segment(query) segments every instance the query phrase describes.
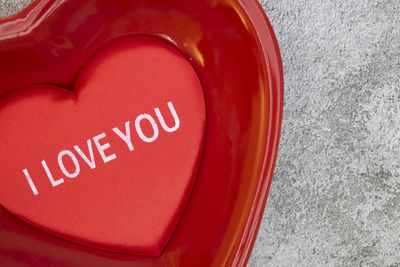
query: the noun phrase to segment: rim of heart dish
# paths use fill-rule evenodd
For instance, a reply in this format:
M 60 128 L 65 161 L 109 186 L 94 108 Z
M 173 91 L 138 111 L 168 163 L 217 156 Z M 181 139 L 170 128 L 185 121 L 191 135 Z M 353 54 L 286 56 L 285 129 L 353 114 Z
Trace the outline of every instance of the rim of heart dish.
M 266 138 L 270 140 L 267 144 L 266 151 L 267 151 L 263 166 L 262 176 L 257 187 L 251 210 L 235 257 L 233 262 L 233 266 L 244 266 L 248 262 L 261 222 L 269 193 L 278 152 L 281 129 L 284 99 L 284 81 L 282 61 L 278 42 L 271 24 L 258 0 L 239 0 L 242 6 L 247 13 L 254 26 L 259 41 L 260 41 L 264 54 L 264 58 L 269 76 L 269 86 L 267 89 L 271 95 L 269 127 L 270 131 Z

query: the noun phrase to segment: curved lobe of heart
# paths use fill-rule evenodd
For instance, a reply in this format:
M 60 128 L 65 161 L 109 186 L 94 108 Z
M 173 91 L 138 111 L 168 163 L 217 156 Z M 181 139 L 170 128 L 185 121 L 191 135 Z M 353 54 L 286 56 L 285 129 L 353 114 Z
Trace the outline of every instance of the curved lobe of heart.
M 196 74 L 187 60 L 170 46 L 160 41 L 142 37 L 129 37 L 112 43 L 98 53 L 83 67 L 73 92 L 50 85 L 37 85 L 13 91 L 0 98 L 0 204 L 24 220 L 44 230 L 73 241 L 94 247 L 121 252 L 145 255 L 158 255 L 170 237 L 181 215 L 190 193 L 196 176 L 203 143 L 205 122 L 205 106 L 201 85 Z

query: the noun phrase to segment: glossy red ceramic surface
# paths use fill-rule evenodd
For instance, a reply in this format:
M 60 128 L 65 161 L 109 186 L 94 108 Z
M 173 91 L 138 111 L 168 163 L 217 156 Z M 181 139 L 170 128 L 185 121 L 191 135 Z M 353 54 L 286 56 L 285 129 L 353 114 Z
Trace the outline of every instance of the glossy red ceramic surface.
M 77 266 L 99 265 L 110 266 L 206 266 L 245 265 L 250 254 L 263 212 L 273 172 L 279 140 L 283 101 L 283 77 L 279 49 L 270 25 L 256 0 L 198 0 L 122 1 L 96 0 L 80 1 L 76 0 L 62 1 L 41 0 L 36 2 L 16 16 L 0 21 L 0 93 L 6 93 L 11 90 L 36 84 L 50 84 L 73 90 L 78 72 L 83 64 L 101 48 L 112 41 L 128 36 L 145 35 L 168 42 L 177 48 L 193 66 L 202 84 L 206 103 L 206 128 L 203 154 L 197 178 L 183 214 L 160 257 L 144 257 L 120 254 L 93 249 L 54 237 L 23 222 L 3 208 L 0 211 L 0 262 L 4 264 L 21 264 L 38 265 L 59 264 Z

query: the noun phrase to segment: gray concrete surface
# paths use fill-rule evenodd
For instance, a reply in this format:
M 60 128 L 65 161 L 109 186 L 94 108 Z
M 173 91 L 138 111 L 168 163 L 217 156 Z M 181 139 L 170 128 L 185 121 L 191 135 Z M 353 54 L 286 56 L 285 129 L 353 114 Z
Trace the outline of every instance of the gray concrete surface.
M 249 264 L 249 266 L 400 266 L 400 0 L 387 1 L 353 0 L 348 1 L 296 0 L 262 0 L 262 4 L 274 27 L 280 44 L 285 74 L 285 106 L 281 144 L 273 183 L 261 227 Z
M 0 18 L 3 18 L 14 14 L 21 10 L 32 2 L 34 1 L 30 0 L 0 0 Z
M 400 12 L 400 1 L 368 0 L 335 1 L 331 0 L 260 0 L 275 29 L 281 48 L 285 74 L 285 106 L 281 144 L 273 183 L 259 234 L 248 266 L 400 266 Z M 30 1 L 24 0 L 14 1 L 0 0 L 0 17 L 14 13 Z

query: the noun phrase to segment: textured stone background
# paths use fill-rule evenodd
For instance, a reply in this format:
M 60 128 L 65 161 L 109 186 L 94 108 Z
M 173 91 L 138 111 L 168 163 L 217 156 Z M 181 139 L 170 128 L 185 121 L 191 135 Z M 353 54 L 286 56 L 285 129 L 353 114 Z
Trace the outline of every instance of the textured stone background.
M 268 15 L 276 32 L 280 44 L 285 74 L 285 106 L 281 144 L 273 183 L 260 231 L 249 265 L 254 266 L 400 266 L 400 1 L 364 0 L 339 1 L 335 0 L 262 0 L 262 4 Z
M 275 175 L 262 225 L 248 266 L 400 266 L 400 59 L 400 0 L 351 0 L 347 1 L 327 0 L 260 0 L 274 27 L 280 44 L 285 74 L 285 106 L 281 144 Z M 11 14 L 28 4 L 29 0 L 0 0 L 0 18 Z

